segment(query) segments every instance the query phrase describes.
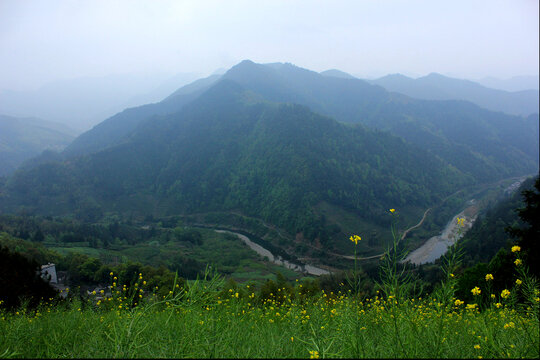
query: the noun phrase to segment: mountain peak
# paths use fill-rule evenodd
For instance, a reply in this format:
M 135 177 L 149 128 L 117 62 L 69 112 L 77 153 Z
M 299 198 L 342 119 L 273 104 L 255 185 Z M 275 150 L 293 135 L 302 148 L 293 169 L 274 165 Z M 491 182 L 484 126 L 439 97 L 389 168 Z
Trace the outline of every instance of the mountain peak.
M 424 78 L 439 79 L 448 78 L 440 73 L 432 72 L 425 76 L 424 77 Z
M 330 69 L 319 73 L 322 74 L 320 75 L 327 76 L 340 78 L 349 79 L 355 79 L 355 77 L 347 73 L 337 69 Z

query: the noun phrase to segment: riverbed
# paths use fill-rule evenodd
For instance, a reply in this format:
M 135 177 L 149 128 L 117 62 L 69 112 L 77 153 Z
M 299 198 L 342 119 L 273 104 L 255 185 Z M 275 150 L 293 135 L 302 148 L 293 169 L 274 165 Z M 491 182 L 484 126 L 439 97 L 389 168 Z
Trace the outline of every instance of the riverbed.
M 402 262 L 410 262 L 417 265 L 428 263 L 432 263 L 446 253 L 449 247 L 453 245 L 467 230 L 471 228 L 477 216 L 477 209 L 474 203 L 474 200 L 471 200 L 467 208 L 453 217 L 447 224 L 441 234 L 430 238 L 427 242 L 417 249 L 408 254 L 408 255 Z M 465 219 L 463 228 L 460 230 L 457 223 L 457 218 L 461 218 Z
M 224 230 L 213 230 L 219 233 L 227 233 L 232 234 L 236 236 L 240 239 L 253 250 L 263 257 L 269 258 L 268 260 L 277 265 L 283 266 L 289 269 L 299 272 L 317 276 L 331 273 L 327 270 L 323 269 L 310 265 L 306 264 L 295 264 L 283 259 L 279 256 L 275 256 L 268 250 L 250 240 L 248 237 L 242 234 L 230 231 Z

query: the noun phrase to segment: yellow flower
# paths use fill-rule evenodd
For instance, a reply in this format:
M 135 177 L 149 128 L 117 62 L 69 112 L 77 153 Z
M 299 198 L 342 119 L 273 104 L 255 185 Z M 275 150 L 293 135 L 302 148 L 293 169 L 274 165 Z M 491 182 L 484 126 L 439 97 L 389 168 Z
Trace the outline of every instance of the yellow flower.
M 463 303 L 464 305 L 464 301 L 462 301 L 458 299 L 455 300 L 455 305 L 458 306 L 462 305 Z
M 512 246 L 511 251 L 515 253 L 515 252 L 519 252 L 521 250 L 520 246 L 514 245 L 516 246 Z
M 486 274 L 485 279 L 487 281 L 493 280 L 494 278 L 492 274 Z
M 474 310 L 477 306 L 477 304 L 467 304 L 466 308 L 469 310 Z
M 516 259 L 514 262 L 516 266 L 520 266 L 522 263 L 523 262 L 519 259 Z
M 294 337 L 291 337 L 291 342 L 294 342 Z
M 392 213 L 396 212 L 395 211 L 395 209 L 394 210 L 393 208 L 388 210 Z
M 522 284 L 522 280 L 518 279 L 516 279 L 516 283 L 517 285 L 521 285 Z
M 510 291 L 506 289 L 504 289 L 501 293 L 501 297 L 504 298 L 506 298 L 510 295 Z
M 464 220 L 466 219 L 462 218 L 459 218 L 458 216 L 457 221 L 457 225 L 461 227 L 465 226 L 464 225 Z
M 310 357 L 311 359 L 315 359 L 319 358 L 319 352 L 317 351 L 309 351 Z
M 110 272 L 110 276 L 113 276 L 113 272 Z
M 501 303 L 497 303 L 494 305 L 498 308 L 499 308 L 503 305 Z
M 471 290 L 471 291 L 474 296 L 480 295 L 481 291 L 479 287 L 476 287 Z
M 514 322 L 510 322 L 504 325 L 504 329 L 513 328 L 515 328 L 515 326 Z
M 352 235 L 351 237 L 350 235 L 350 240 L 355 243 L 355 245 L 359 242 L 357 241 L 361 241 L 361 237 L 357 235 Z
M 479 344 L 475 344 L 477 345 L 474 345 L 474 349 L 478 350 L 479 349 L 481 348 Z

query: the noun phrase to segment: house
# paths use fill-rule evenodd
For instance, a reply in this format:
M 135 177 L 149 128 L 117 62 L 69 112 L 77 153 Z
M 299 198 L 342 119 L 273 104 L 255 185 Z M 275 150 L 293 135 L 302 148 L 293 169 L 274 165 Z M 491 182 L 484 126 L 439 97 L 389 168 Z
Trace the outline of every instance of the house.
M 41 266 L 41 277 L 47 280 L 52 284 L 57 284 L 58 282 L 55 264 L 49 263 Z

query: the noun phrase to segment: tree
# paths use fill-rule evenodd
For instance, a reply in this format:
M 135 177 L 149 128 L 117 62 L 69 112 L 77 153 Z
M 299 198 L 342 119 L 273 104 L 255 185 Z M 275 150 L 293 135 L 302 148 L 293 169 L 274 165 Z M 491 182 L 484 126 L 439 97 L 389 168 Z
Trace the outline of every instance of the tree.
M 42 300 L 46 300 L 55 297 L 56 292 L 40 275 L 41 268 L 37 262 L 33 261 L 18 253 L 9 251 L 9 249 L 0 246 L 0 307 L 4 307 L 10 310 L 14 310 L 21 306 L 27 300 L 27 308 L 35 308 Z
M 534 188 L 530 190 L 526 190 L 522 192 L 525 204 L 524 208 L 517 209 L 518 214 L 522 221 L 528 225 L 522 228 L 516 226 L 508 228 L 507 230 L 511 236 L 518 239 L 517 244 L 521 247 L 523 260 L 528 266 L 531 272 L 535 277 L 540 278 L 540 257 L 539 259 L 540 250 L 540 175 L 535 180 Z

